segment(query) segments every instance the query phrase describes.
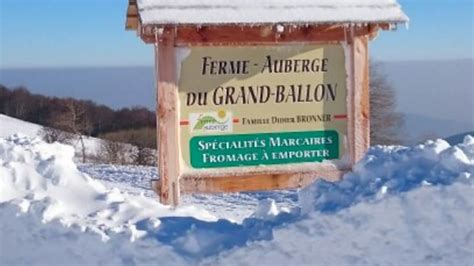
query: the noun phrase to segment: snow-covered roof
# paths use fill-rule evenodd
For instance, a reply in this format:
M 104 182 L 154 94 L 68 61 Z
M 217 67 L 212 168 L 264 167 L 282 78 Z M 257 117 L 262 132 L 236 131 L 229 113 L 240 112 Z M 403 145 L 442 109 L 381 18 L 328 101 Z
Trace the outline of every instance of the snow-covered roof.
M 404 13 L 396 0 L 236 0 L 232 1 L 226 0 L 137 0 L 138 11 L 142 25 L 153 24 L 262 24 L 287 23 L 295 24 L 306 23 L 316 24 L 335 23 L 404 23 L 408 21 L 408 17 Z

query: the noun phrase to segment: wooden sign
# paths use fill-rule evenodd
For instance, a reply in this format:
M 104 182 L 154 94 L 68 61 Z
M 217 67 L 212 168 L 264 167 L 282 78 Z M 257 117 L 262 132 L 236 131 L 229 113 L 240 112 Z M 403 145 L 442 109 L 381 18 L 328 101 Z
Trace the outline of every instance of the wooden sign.
M 304 186 L 319 178 L 331 181 L 339 180 L 363 155 L 369 146 L 369 93 L 368 42 L 377 35 L 379 29 L 389 30 L 410 20 L 394 0 L 367 1 L 363 0 L 339 1 L 235 1 L 195 0 L 193 5 L 179 1 L 150 0 L 144 1 L 128 0 L 126 28 L 135 30 L 145 43 L 154 44 L 156 68 L 159 179 L 151 183 L 163 203 L 177 205 L 181 193 L 215 193 L 296 188 Z
M 185 42 L 175 35 L 180 31 L 170 27 L 164 29 L 157 38 L 157 59 L 159 155 L 160 180 L 153 184 L 163 203 L 177 205 L 181 193 L 204 193 L 250 191 L 301 187 L 319 178 L 332 181 L 339 180 L 363 154 L 369 145 L 368 94 L 368 73 L 367 46 L 370 30 L 339 27 L 338 38 L 332 31 L 328 38 L 336 38 L 330 42 L 318 36 L 319 41 L 300 42 L 296 41 L 237 43 L 210 45 L 205 41 L 201 43 Z

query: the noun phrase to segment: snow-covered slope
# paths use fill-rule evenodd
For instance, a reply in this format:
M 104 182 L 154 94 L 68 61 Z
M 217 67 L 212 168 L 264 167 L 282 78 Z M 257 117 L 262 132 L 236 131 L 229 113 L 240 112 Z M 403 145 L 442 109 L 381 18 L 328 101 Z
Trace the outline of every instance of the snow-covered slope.
M 451 146 L 443 140 L 432 141 L 413 147 L 374 147 L 340 182 L 332 183 L 320 181 L 298 192 L 292 191 L 188 197 L 184 206 L 174 209 L 161 205 L 145 191 L 146 178 L 154 177 L 154 172 L 137 182 L 132 181 L 133 172 L 146 171 L 146 168 L 132 169 L 126 174 L 125 168 L 83 165 L 79 171 L 72 160 L 73 148 L 59 144 L 50 144 L 23 136 L 13 136 L 0 141 L 0 264 L 11 265 L 221 265 L 441 265 L 472 265 L 474 261 L 474 138 L 467 136 L 462 144 Z M 225 218 L 228 213 L 241 211 L 241 204 L 246 211 L 252 205 L 254 211 L 236 223 Z M 271 198 L 298 198 L 285 206 L 283 201 Z M 96 181 L 82 171 L 105 177 Z M 259 205 L 246 204 L 260 199 Z M 219 208 L 232 208 L 221 213 Z
M 40 137 L 41 131 L 42 126 L 37 124 L 32 123 L 11 117 L 1 114 L 0 115 L 0 137 L 4 138 L 8 137 L 17 133 L 34 138 L 35 137 Z M 100 147 L 103 140 L 96 138 L 84 136 L 84 142 L 86 150 L 87 157 L 97 157 L 99 154 Z M 77 157 L 80 158 L 81 145 L 78 139 L 74 139 L 71 144 L 75 147 Z
M 5 138 L 17 133 L 21 133 L 27 136 L 32 137 L 38 137 L 41 126 L 36 124 L 20 120 L 15 118 L 0 114 L 0 137 Z

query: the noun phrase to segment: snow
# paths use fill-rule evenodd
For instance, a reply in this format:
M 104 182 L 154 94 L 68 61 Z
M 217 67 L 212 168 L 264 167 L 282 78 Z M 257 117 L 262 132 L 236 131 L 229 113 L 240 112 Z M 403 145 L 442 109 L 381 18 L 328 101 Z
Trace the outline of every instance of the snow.
M 0 264 L 8 265 L 265 265 L 473 265 L 474 258 L 474 137 L 466 136 L 463 143 L 453 146 L 442 140 L 429 141 L 413 147 L 389 146 L 378 146 L 371 148 L 364 158 L 339 182 L 318 181 L 299 191 L 281 191 L 219 195 L 198 195 L 186 197 L 183 206 L 175 209 L 159 204 L 148 187 L 149 178 L 157 178 L 154 168 L 83 164 L 78 167 L 72 159 L 74 148 L 57 143 L 49 144 L 27 136 L 14 135 L 0 140 Z M 228 218 L 234 216 L 240 218 L 233 221 Z
M 452 147 L 445 140 L 428 141 L 424 144 L 418 145 L 412 148 L 397 146 L 377 146 L 372 148 L 362 161 L 355 165 L 353 172 L 345 175 L 343 180 L 337 183 L 319 182 L 302 190 L 299 194 L 300 204 L 303 212 L 307 213 L 314 210 L 321 211 L 332 211 L 348 207 L 363 200 L 368 196 L 381 197 L 387 194 L 398 193 L 411 190 L 423 183 L 435 185 L 449 185 L 461 175 L 465 173 L 469 175 L 474 175 L 474 157 L 472 151 L 474 147 L 474 139 L 468 135 L 463 143 Z
M 205 194 L 187 195 L 183 197 L 181 206 L 195 206 L 205 210 L 217 218 L 240 223 L 254 213 L 258 206 L 270 198 L 277 203 L 279 209 L 289 209 L 297 205 L 297 194 L 296 190 L 284 190 L 277 193 L 271 192 L 245 193 L 225 194 Z M 77 166 L 81 171 L 100 181 L 107 187 L 125 190 L 130 194 L 138 195 L 143 194 L 148 197 L 156 197 L 155 192 L 151 188 L 151 179 L 159 179 L 156 167 L 127 165 L 126 166 L 101 164 L 85 164 Z
M 43 210 L 41 212 L 43 222 L 58 220 L 65 226 L 75 225 L 85 230 L 89 230 L 99 233 L 104 239 L 108 238 L 107 231 L 121 232 L 125 231 L 131 234 L 131 240 L 140 236 L 141 232 L 137 231 L 135 227 L 137 222 L 169 215 L 178 216 L 191 216 L 206 220 L 216 220 L 213 216 L 205 212 L 195 212 L 193 207 L 181 208 L 171 211 L 170 207 L 159 204 L 156 200 L 139 195 L 130 195 L 117 189 L 107 189 L 104 185 L 78 170 L 73 161 L 74 149 L 70 146 L 57 143 L 48 144 L 38 139 L 31 139 L 24 136 L 15 135 L 6 139 L 0 139 L 0 193 L 0 202 L 14 201 L 21 205 L 23 210 L 27 211 L 31 205 L 40 202 Z
M 245 24 L 286 23 L 290 24 L 313 23 L 404 23 L 408 21 L 408 17 L 404 14 L 396 0 L 269 0 L 260 1 L 248 0 L 242 0 L 230 2 L 225 0 L 137 0 L 138 8 L 142 24 L 223 24 L 240 23 Z
M 20 132 L 25 135 L 31 137 L 35 137 L 39 136 L 39 132 L 42 126 L 36 124 L 20 120 L 15 118 L 0 114 L 0 137 L 5 138 L 17 133 Z
M 42 126 L 37 124 L 32 123 L 11 117 L 1 114 L 0 115 L 0 138 L 6 138 L 14 134 L 19 133 L 23 134 L 30 137 L 40 137 L 41 131 Z M 98 138 L 83 136 L 84 142 L 85 147 L 87 156 L 92 157 L 97 157 L 99 154 L 101 145 L 103 140 L 98 139 Z M 70 143 L 76 148 L 77 158 L 80 158 L 81 144 L 77 138 Z
M 448 187 L 422 187 L 412 192 L 395 197 L 390 197 L 382 201 L 368 201 L 340 211 L 336 214 L 324 214 L 313 212 L 307 218 L 274 230 L 272 241 L 257 241 L 243 248 L 231 250 L 207 261 L 220 265 L 472 265 L 474 261 L 474 230 L 473 220 L 474 214 L 473 185 L 471 181 L 470 184 L 458 183 Z
M 116 234 L 105 243 L 101 239 L 96 233 L 89 231 L 82 231 L 76 227 L 64 227 L 58 220 L 43 224 L 41 217 L 41 210 L 44 206 L 39 203 L 33 205 L 28 213 L 18 213 L 16 206 L 9 204 L 0 204 L 0 232 L 1 236 L 0 247 L 0 265 L 72 265 L 134 265 L 155 265 L 162 261 L 169 265 L 185 265 L 185 259 L 173 252 L 171 247 L 160 245 L 155 242 L 143 240 L 139 243 L 130 241 L 128 236 L 123 234 Z

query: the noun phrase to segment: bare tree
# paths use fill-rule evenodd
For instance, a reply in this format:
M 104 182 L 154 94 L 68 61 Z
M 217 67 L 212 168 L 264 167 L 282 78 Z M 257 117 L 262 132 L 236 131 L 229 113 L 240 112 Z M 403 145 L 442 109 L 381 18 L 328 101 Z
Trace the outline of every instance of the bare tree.
M 63 110 L 61 113 L 53 118 L 53 123 L 56 128 L 69 132 L 75 135 L 78 139 L 81 145 L 81 149 L 82 161 L 84 164 L 86 161 L 86 148 L 84 142 L 84 136 L 89 136 L 92 129 L 92 125 L 85 106 L 82 102 L 75 101 L 72 99 L 67 99 L 64 103 Z
M 149 128 L 143 128 L 136 130 L 130 130 L 129 142 L 136 147 L 135 153 L 132 156 L 134 163 L 140 165 L 155 165 L 156 161 L 156 152 L 152 148 L 156 147 L 156 130 Z
M 19 87 L 15 89 L 11 92 L 11 97 L 10 104 L 12 116 L 21 119 L 26 119 L 27 115 L 30 110 L 32 104 L 30 103 L 32 102 L 28 95 L 30 95 L 27 89 L 23 87 Z
M 156 130 L 153 128 L 143 128 L 141 129 L 136 129 L 119 131 L 105 134 L 100 136 L 102 138 L 106 140 L 102 146 L 101 149 L 102 158 L 109 163 L 130 163 L 140 165 L 156 165 L 156 150 L 154 149 L 156 146 Z M 117 156 L 123 156 L 126 158 L 121 159 Z
M 127 154 L 129 154 L 129 146 L 132 146 L 131 145 L 119 142 L 109 140 L 105 140 L 101 142 L 100 156 L 103 162 L 113 164 L 126 164 L 127 162 Z
M 151 166 L 156 165 L 156 151 L 152 149 L 146 147 L 140 146 L 135 146 L 134 152 L 132 153 L 131 157 L 133 161 L 134 164 Z
M 68 132 L 63 131 L 55 128 L 47 127 L 42 127 L 39 132 L 39 134 L 42 138 L 42 139 L 48 143 L 58 142 L 66 144 L 70 144 L 74 137 L 74 135 Z
M 403 115 L 395 111 L 396 107 L 396 102 L 395 91 L 392 85 L 388 81 L 386 76 L 381 71 L 381 65 L 371 63 L 370 74 L 370 101 L 371 123 L 370 133 L 372 146 L 380 144 L 387 145 L 401 144 L 401 132 L 403 132 L 404 126 L 404 120 Z

